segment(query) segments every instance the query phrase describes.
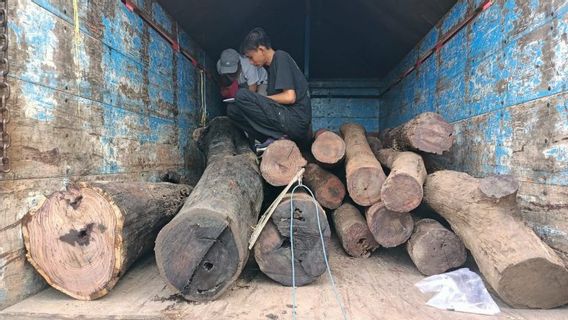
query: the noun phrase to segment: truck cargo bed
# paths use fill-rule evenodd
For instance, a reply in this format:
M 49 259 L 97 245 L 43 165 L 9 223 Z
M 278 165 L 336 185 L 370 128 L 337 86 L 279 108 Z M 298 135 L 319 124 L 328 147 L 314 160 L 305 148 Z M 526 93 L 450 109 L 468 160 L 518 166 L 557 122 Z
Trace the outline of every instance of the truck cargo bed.
M 159 275 L 154 258 L 150 256 L 144 259 L 128 272 L 108 296 L 94 301 L 77 301 L 53 289 L 47 289 L 19 303 L 0 312 L 0 319 L 196 319 L 291 319 L 291 288 L 282 286 L 266 277 L 254 266 L 248 267 L 234 286 L 216 301 L 205 303 L 185 301 L 171 289 Z M 517 319 L 521 320 L 538 319 L 558 320 L 565 319 L 568 312 L 567 307 L 550 310 L 534 310 L 512 309 L 496 299 L 503 312 L 493 317 L 439 310 L 425 305 L 429 297 L 421 292 L 413 285 L 424 277 L 416 270 L 403 248 L 380 249 L 368 259 L 357 259 L 348 257 L 339 246 L 335 238 L 330 250 L 330 261 L 333 274 L 350 319 L 430 320 L 501 319 Z M 341 319 L 341 311 L 337 304 L 327 276 L 323 276 L 313 284 L 297 289 L 297 315 L 299 319 Z

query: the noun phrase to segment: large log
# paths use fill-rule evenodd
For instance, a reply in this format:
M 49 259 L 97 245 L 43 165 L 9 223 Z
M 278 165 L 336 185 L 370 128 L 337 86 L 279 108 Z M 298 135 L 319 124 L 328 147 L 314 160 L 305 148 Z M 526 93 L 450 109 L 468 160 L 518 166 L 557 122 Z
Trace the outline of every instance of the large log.
M 345 143 L 341 137 L 332 131 L 321 129 L 315 133 L 315 139 L 311 147 L 311 150 L 314 157 L 322 166 L 330 167 L 335 165 L 342 161 L 345 155 L 345 149 L 346 151 Z
M 66 191 L 54 193 L 37 208 L 29 212 L 23 219 L 22 231 L 28 260 L 51 286 L 74 298 L 82 300 L 92 300 L 106 295 L 137 258 L 151 250 L 158 231 L 178 212 L 191 190 L 190 186 L 166 183 L 124 182 L 90 182 L 77 184 Z
M 458 267 L 465 263 L 467 255 L 463 242 L 451 231 L 447 229 L 434 219 L 422 219 L 415 222 L 414 231 L 407 243 L 407 251 L 409 255 L 419 271 L 423 274 L 428 276 L 443 273 L 450 269 Z
M 201 179 L 177 216 L 161 230 L 156 240 L 155 250 L 158 269 L 162 276 L 188 300 L 201 301 L 214 299 L 220 295 L 237 279 L 247 260 L 249 252 L 247 246 L 248 240 L 257 221 L 263 196 L 261 180 L 255 154 L 251 151 L 243 134 L 225 117 L 214 118 L 203 134 L 202 143 L 207 156 L 207 167 Z
M 380 162 L 391 170 L 382 187 L 381 192 L 381 199 L 389 210 L 397 212 L 410 212 L 419 206 L 423 197 L 423 185 L 426 178 L 427 174 L 422 157 L 415 153 L 411 152 L 398 152 L 392 149 L 383 149 L 379 151 L 377 158 Z
M 396 128 L 384 130 L 381 134 L 381 139 L 385 148 L 392 148 L 398 150 L 416 150 L 431 153 L 440 154 L 450 149 L 454 141 L 453 130 L 453 126 L 445 121 L 439 114 L 431 112 L 426 112 L 420 114 L 406 123 Z
M 461 172 L 449 171 L 439 171 L 428 176 L 425 186 L 425 201 L 449 222 L 453 230 L 463 241 L 466 247 L 470 250 L 486 280 L 504 301 L 514 307 L 527 308 L 552 308 L 568 303 L 568 272 L 563 262 L 552 249 L 545 245 L 537 235 L 520 220 L 520 213 L 516 201 L 518 183 L 509 176 L 500 176 L 478 179 Z
M 262 156 L 262 160 L 260 166 L 260 170 L 264 179 L 273 186 L 283 186 L 287 185 L 300 169 L 308 163 L 303 157 L 296 143 L 290 140 L 277 140 L 268 146 Z
M 366 218 L 367 224 L 377 243 L 384 247 L 395 247 L 404 243 L 408 240 L 412 233 L 414 225 L 414 221 L 409 213 L 398 213 L 387 209 L 382 201 L 381 201 L 366 209 Z
M 378 161 L 372 152 L 365 136 L 365 129 L 361 126 L 357 124 L 345 124 L 341 126 L 340 130 L 346 144 L 346 171 L 347 189 L 350 196 L 354 202 L 362 206 L 369 206 L 379 201 L 381 188 L 386 177 L 382 168 Z
M 306 166 L 303 178 L 304 183 L 313 191 L 317 201 L 324 207 L 330 209 L 337 209 L 342 203 L 346 193 L 345 187 L 339 178 L 331 173 L 312 163 Z
M 349 203 L 345 203 L 333 212 L 332 217 L 337 234 L 342 246 L 347 253 L 354 257 L 361 257 L 365 258 L 370 256 L 373 251 L 380 247 L 379 245 L 375 240 L 373 235 L 370 231 L 364 218 L 360 211 L 356 207 Z
M 311 197 L 303 193 L 296 193 L 293 198 L 294 214 L 293 228 L 295 279 L 298 287 L 315 281 L 326 269 L 318 226 L 315 206 Z M 286 286 L 292 286 L 291 246 L 290 239 L 290 228 L 291 194 L 287 194 L 277 207 L 270 220 L 261 233 L 254 247 L 255 258 L 262 272 L 272 279 Z M 330 231 L 324 209 L 318 205 L 320 225 L 327 248 L 330 238 Z

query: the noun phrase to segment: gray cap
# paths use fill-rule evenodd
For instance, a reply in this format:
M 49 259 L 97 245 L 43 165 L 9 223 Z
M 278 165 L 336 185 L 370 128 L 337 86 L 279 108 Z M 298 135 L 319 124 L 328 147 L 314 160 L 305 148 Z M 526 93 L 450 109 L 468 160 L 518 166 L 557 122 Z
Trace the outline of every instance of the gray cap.
M 232 49 L 225 49 L 221 54 L 220 58 L 217 62 L 217 70 L 219 74 L 232 74 L 238 71 L 239 58 L 240 56 L 236 50 Z

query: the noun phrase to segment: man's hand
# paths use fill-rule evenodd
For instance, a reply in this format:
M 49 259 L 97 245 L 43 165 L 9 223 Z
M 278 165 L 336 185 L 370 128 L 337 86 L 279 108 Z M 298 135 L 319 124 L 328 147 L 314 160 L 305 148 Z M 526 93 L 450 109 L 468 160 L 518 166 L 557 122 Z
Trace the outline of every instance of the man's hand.
M 251 84 L 253 85 L 248 85 L 248 89 L 252 92 L 257 93 L 258 85 L 256 84 Z
M 278 103 L 285 105 L 290 105 L 295 103 L 296 99 L 296 95 L 295 90 L 291 89 L 287 89 L 289 90 L 284 90 L 283 92 L 273 95 L 267 97 L 277 102 Z

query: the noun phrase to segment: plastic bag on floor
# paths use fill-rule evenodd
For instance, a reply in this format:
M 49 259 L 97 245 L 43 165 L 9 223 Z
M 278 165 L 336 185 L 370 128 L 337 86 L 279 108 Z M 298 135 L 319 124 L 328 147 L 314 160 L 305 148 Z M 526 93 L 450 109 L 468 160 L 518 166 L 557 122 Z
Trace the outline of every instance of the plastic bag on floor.
M 478 275 L 467 268 L 462 268 L 451 272 L 428 277 L 415 284 L 421 292 L 439 292 L 435 295 L 425 304 L 439 309 L 488 315 L 495 315 L 501 311 L 486 289 L 482 280 Z

